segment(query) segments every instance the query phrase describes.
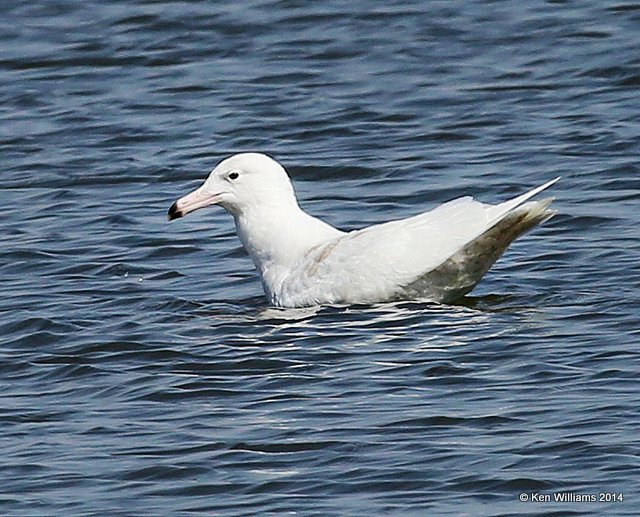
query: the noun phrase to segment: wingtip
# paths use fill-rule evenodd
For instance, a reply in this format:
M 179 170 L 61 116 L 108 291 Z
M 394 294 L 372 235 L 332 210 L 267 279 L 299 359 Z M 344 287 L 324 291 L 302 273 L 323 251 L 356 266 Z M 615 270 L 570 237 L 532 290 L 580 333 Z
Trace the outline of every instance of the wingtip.
M 547 189 L 559 181 L 562 178 L 559 176 L 543 184 L 516 198 L 515 197 L 514 204 L 513 208 L 520 205 L 527 200 L 532 197 Z
M 561 176 L 559 176 L 555 178 L 542 185 L 539 190 L 543 190 L 553 185 L 558 182 L 561 178 Z

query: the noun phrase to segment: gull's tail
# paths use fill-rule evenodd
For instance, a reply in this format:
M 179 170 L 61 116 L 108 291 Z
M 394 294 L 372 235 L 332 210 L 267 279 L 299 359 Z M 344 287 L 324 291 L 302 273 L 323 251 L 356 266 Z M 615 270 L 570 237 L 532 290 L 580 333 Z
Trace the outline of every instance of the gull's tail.
M 500 257 L 511 243 L 520 236 L 551 218 L 557 212 L 548 208 L 555 198 L 549 198 L 538 201 L 528 201 L 531 197 L 557 182 L 557 178 L 513 200 L 492 207 L 498 214 L 483 233 L 471 240 L 439 266 L 422 276 L 415 282 L 407 286 L 407 290 L 417 295 L 441 302 L 450 302 L 470 292 L 490 268 Z

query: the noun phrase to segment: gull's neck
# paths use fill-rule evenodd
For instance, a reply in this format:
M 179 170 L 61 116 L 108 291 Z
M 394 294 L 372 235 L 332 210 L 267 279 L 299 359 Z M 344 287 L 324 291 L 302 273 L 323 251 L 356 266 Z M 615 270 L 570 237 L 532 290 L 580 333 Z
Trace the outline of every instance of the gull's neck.
M 260 207 L 245 210 L 234 217 L 238 235 L 245 249 L 253 260 L 268 294 L 272 293 L 277 289 L 293 266 L 312 248 L 329 241 L 344 233 L 305 212 L 294 202 Z

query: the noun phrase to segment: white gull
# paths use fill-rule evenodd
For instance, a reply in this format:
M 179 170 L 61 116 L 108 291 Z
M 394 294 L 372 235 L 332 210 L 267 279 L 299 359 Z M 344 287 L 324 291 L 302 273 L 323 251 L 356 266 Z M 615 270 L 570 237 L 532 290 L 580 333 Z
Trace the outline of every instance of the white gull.
M 260 153 L 244 153 L 231 156 L 215 167 L 201 187 L 176 201 L 169 210 L 168 217 L 170 221 L 210 204 L 218 204 L 233 216 L 239 238 L 258 270 L 267 298 L 272 305 L 283 307 L 300 307 L 327 304 L 373 303 L 406 299 L 425 299 L 437 302 L 448 302 L 469 293 L 512 241 L 527 231 L 550 218 L 555 213 L 548 208 L 553 198 L 537 201 L 527 201 L 556 182 L 557 178 L 518 197 L 496 205 L 483 204 L 468 196 L 454 199 L 431 210 L 405 219 L 392 221 L 349 232 L 343 232 L 304 212 L 299 206 L 290 180 L 284 168 L 272 158 Z

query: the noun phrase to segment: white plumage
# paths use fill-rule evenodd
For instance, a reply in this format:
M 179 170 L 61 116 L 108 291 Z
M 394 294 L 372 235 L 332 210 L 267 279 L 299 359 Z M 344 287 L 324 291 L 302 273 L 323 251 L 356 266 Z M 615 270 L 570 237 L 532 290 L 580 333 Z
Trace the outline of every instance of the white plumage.
M 292 307 L 345 303 L 368 303 L 419 298 L 446 303 L 469 292 L 515 238 L 551 217 L 555 213 L 547 208 L 553 199 L 527 201 L 556 182 L 557 178 L 523 195 L 497 205 L 483 204 L 469 197 L 463 197 L 443 204 L 430 211 L 405 219 L 392 221 L 345 233 L 306 213 L 298 205 L 292 185 L 284 168 L 270 157 L 257 153 L 244 153 L 230 157 L 219 164 L 200 188 L 175 202 L 169 210 L 170 221 L 196 209 L 212 204 L 219 204 L 233 215 L 238 235 L 260 274 L 263 286 L 270 303 L 277 306 Z

